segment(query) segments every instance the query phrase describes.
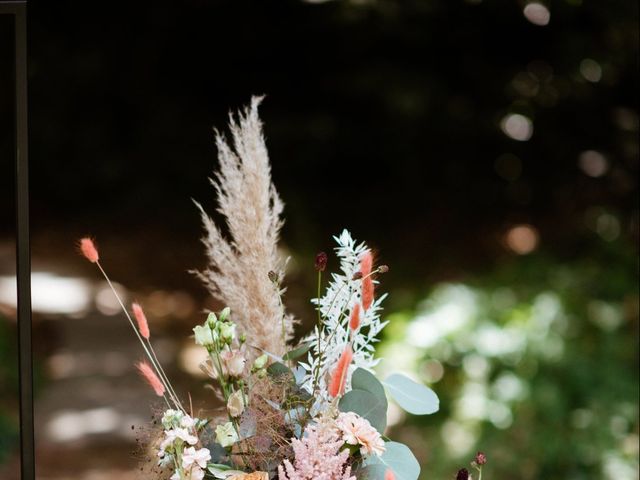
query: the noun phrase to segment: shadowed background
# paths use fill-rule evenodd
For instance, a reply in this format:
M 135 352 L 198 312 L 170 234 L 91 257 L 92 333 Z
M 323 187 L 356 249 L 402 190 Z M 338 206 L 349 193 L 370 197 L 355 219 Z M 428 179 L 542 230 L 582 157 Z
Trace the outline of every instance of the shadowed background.
M 282 248 L 292 257 L 286 302 L 308 328 L 314 317 L 307 299 L 315 294 L 313 258 L 317 251 L 332 249 L 331 236 L 347 226 L 356 238 L 368 241 L 391 270 L 383 279 L 389 324 L 380 352 L 388 359 L 382 369 L 399 368 L 429 383 L 441 398 L 442 411 L 427 418 L 406 418 L 393 408 L 390 414 L 391 434 L 410 445 L 422 462 L 424 478 L 449 478 L 481 448 L 489 458 L 484 478 L 637 478 L 638 444 L 638 187 L 638 11 L 635 2 L 570 0 L 542 3 L 482 1 L 186 1 L 100 6 L 70 2 L 29 2 L 29 82 L 35 356 L 38 381 L 36 411 L 39 478 L 136 478 L 137 441 L 144 442 L 152 397 L 130 366 L 142 355 L 98 274 L 73 251 L 77 237 L 94 234 L 107 269 L 129 300 L 138 299 L 148 311 L 159 352 L 182 390 L 190 391 L 198 408 L 214 407 L 197 370 L 198 354 L 187 336 L 206 308 L 218 308 L 187 270 L 204 266 L 199 219 L 192 198 L 213 212 L 215 199 L 207 178 L 216 166 L 212 127 L 225 130 L 228 112 L 247 104 L 252 94 L 267 94 L 261 110 L 276 184 L 287 206 Z M 15 336 L 13 235 L 11 25 L 0 22 L 1 177 L 0 244 L 0 457 L 2 478 L 15 476 Z

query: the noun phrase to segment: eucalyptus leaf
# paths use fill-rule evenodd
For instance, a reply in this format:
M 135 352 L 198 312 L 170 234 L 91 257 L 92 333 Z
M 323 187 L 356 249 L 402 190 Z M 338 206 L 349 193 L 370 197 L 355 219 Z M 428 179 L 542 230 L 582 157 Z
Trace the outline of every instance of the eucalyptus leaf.
M 276 362 L 270 365 L 267 369 L 268 374 L 274 377 L 278 377 L 284 375 L 289 375 L 293 376 L 291 369 L 282 363 Z
M 358 478 L 369 480 L 384 480 L 386 471 L 389 469 L 394 473 L 396 480 L 417 480 L 420 474 L 420 465 L 411 451 L 406 445 L 396 442 L 385 442 L 385 452 L 379 457 L 375 456 L 371 456 L 366 459 L 363 467 L 359 471 Z
M 352 389 L 367 391 L 377 397 L 386 397 L 383 385 L 381 383 L 372 373 L 362 368 L 357 368 L 352 375 L 351 381 Z
M 310 342 L 306 342 L 297 348 L 287 353 L 283 356 L 283 360 L 291 360 L 299 358 L 306 354 L 310 350 L 311 344 Z
M 391 374 L 383 383 L 391 396 L 400 406 L 409 413 L 416 415 L 423 415 L 435 413 L 439 410 L 439 400 L 434 391 L 423 385 L 417 383 L 405 376 L 400 374 Z
M 386 427 L 386 422 L 387 402 L 386 397 L 377 396 L 367 391 L 354 389 L 345 394 L 341 399 L 339 403 L 339 409 L 343 412 L 353 412 L 368 420 L 373 427 L 379 432 L 383 432 Z

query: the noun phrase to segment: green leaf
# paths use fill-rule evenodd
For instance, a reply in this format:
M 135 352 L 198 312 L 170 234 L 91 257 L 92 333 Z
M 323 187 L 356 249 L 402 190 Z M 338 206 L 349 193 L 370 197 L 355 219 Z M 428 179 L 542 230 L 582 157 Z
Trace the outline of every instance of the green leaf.
M 382 397 L 386 398 L 384 388 L 380 381 L 370 372 L 362 368 L 357 368 L 353 373 L 351 381 L 352 389 L 357 390 L 363 390 L 368 392 L 377 397 Z
M 375 429 L 379 432 L 383 432 L 386 426 L 387 401 L 385 397 L 376 396 L 368 391 L 355 389 L 350 391 L 343 396 L 339 403 L 339 409 L 343 412 L 353 412 L 368 420 Z
M 420 465 L 411 451 L 406 445 L 396 442 L 387 442 L 385 445 L 385 452 L 379 457 L 375 456 L 371 456 L 365 460 L 364 467 L 360 469 L 358 477 L 367 480 L 384 480 L 384 476 L 388 468 L 392 470 L 397 480 L 417 480 L 420 474 Z
M 405 410 L 410 413 L 416 415 L 423 415 L 435 413 L 439 410 L 439 400 L 436 394 L 429 388 L 423 385 L 417 383 L 405 376 L 400 374 L 392 374 L 383 382 L 392 398 Z
M 283 356 L 283 360 L 293 360 L 301 357 L 307 353 L 310 350 L 311 344 L 310 342 L 306 342 L 297 348 L 287 353 Z
M 282 375 L 291 375 L 293 378 L 293 373 L 287 366 L 282 363 L 278 362 L 274 362 L 274 363 L 270 365 L 267 369 L 268 374 L 274 377 L 278 377 Z

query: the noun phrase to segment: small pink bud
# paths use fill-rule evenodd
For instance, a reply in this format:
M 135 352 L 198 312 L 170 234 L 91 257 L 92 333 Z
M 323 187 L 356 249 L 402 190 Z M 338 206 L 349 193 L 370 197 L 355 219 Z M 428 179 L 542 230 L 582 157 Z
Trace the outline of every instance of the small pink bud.
M 164 386 L 149 364 L 143 361 L 136 363 L 136 366 L 142 376 L 152 388 L 157 396 L 163 396 L 165 392 L 165 388 Z
M 395 475 L 391 469 L 387 469 L 385 473 L 384 480 L 396 480 L 396 479 Z
M 139 331 L 142 337 L 146 339 L 150 339 L 150 332 L 148 324 L 147 319 L 141 307 L 138 303 L 133 303 L 132 306 L 133 313 L 138 325 Z
M 325 271 L 327 265 L 328 257 L 326 253 L 324 252 L 320 252 L 316 255 L 315 260 L 315 267 L 316 271 L 322 272 Z
M 93 263 L 97 263 L 99 259 L 99 255 L 93 240 L 88 237 L 84 237 L 79 242 L 79 247 L 82 254 L 86 259 Z

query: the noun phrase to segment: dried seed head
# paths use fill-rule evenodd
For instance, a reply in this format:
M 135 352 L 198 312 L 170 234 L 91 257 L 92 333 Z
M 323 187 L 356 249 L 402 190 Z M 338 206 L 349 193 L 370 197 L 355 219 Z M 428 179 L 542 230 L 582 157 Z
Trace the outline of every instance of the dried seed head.
M 268 273 L 268 277 L 270 280 L 272 282 L 276 284 L 278 283 L 278 275 L 275 271 L 271 270 Z
M 152 388 L 157 396 L 163 396 L 165 392 L 165 388 L 161 381 L 148 363 L 142 361 L 135 364 L 142 376 Z
M 351 312 L 349 325 L 352 332 L 354 332 L 359 328 L 361 319 L 360 318 L 360 303 L 356 303 L 353 308 Z
M 378 268 L 378 272 L 381 273 L 386 273 L 390 270 L 389 269 L 388 265 L 380 265 Z
M 84 237 L 79 242 L 79 248 L 83 256 L 92 263 L 97 263 L 99 259 L 99 255 L 93 240 L 88 237 Z
M 316 255 L 315 260 L 315 267 L 316 271 L 321 272 L 325 271 L 327 265 L 328 257 L 326 253 L 324 252 L 320 252 Z
M 150 332 L 147 320 L 144 312 L 141 307 L 138 303 L 133 303 L 132 308 L 141 336 L 146 339 L 150 339 Z
M 470 476 L 468 470 L 464 468 L 463 468 L 458 471 L 456 476 L 456 480 L 469 480 L 470 478 Z

